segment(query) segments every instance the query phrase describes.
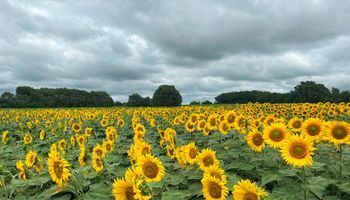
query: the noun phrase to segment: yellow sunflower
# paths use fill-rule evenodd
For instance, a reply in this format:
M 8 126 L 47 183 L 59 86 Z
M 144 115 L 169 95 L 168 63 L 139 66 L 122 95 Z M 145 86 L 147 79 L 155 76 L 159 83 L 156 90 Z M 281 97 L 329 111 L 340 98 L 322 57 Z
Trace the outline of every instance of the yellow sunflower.
M 116 200 L 134 200 L 138 199 L 143 200 L 147 200 L 151 198 L 150 196 L 143 195 L 141 190 L 137 187 L 139 186 L 130 181 L 123 179 L 116 179 L 112 185 L 112 192 Z
M 68 181 L 70 176 L 72 175 L 70 171 L 70 166 L 69 162 L 65 160 L 66 159 L 60 157 L 57 153 L 54 152 L 49 154 L 48 163 L 48 170 L 52 180 L 60 187 L 63 187 Z
M 25 162 L 27 167 L 31 167 L 36 163 L 38 155 L 37 153 L 33 151 L 29 151 L 26 155 L 26 160 Z
M 225 183 L 214 177 L 210 176 L 206 176 L 201 180 L 203 187 L 203 195 L 206 200 L 226 200 L 229 191 L 227 187 L 226 188 Z
M 44 140 L 45 138 L 45 131 L 43 130 L 40 131 L 40 137 L 39 135 L 40 140 Z
M 280 151 L 283 159 L 289 164 L 294 166 L 295 167 L 299 167 L 308 166 L 312 165 L 313 160 L 312 159 L 313 152 L 314 150 L 312 142 L 306 139 L 302 136 L 297 135 L 293 135 L 287 140 L 283 146 L 282 146 Z
M 195 124 L 193 124 L 190 120 L 186 122 L 185 126 L 185 130 L 190 133 L 194 132 L 195 128 Z
M 78 123 L 74 123 L 72 126 L 73 131 L 77 133 L 80 132 L 81 128 L 81 127 Z
M 347 123 L 343 121 L 331 121 L 327 123 L 326 136 L 327 140 L 335 144 L 335 145 L 348 144 L 350 143 L 350 125 Z
M 254 131 L 250 131 L 246 136 L 246 139 L 247 143 L 252 150 L 256 152 L 260 152 L 264 149 L 265 145 L 264 138 L 263 139 L 263 134 L 257 130 L 252 130 Z
M 197 159 L 196 161 L 197 155 L 197 148 L 194 142 L 192 142 L 187 145 L 186 146 L 184 152 L 185 150 L 185 156 L 186 162 L 190 164 L 191 165 L 195 163 L 196 163 Z
M 274 148 L 280 148 L 283 144 L 283 143 L 290 135 L 290 133 L 284 124 L 280 123 L 274 123 L 269 126 L 265 127 L 263 131 L 263 138 L 266 144 L 267 144 Z
M 157 182 L 162 180 L 162 179 L 165 175 L 165 169 L 161 161 L 157 158 L 151 155 L 145 155 L 147 156 L 143 156 L 137 160 L 137 162 L 136 166 L 140 168 L 141 169 L 144 176 L 145 176 L 146 182 Z
M 93 154 L 92 159 L 92 166 L 96 172 L 98 172 L 102 171 L 104 167 L 102 158 L 98 156 L 95 154 Z
M 7 136 L 9 132 L 10 131 L 4 131 L 2 134 L 2 143 L 5 144 L 6 144 L 8 138 L 7 137 Z
M 216 154 L 215 151 L 212 150 L 207 148 L 208 149 L 203 149 L 199 155 L 197 157 L 197 164 L 199 165 L 200 169 L 204 171 L 207 168 L 213 165 L 218 165 L 219 162 L 218 161 L 216 158 Z
M 24 144 L 28 145 L 28 144 L 32 143 L 32 136 L 29 134 L 25 134 L 24 139 L 23 137 Z
M 309 118 L 303 122 L 301 129 L 301 135 L 302 135 L 306 138 L 311 141 L 319 142 L 322 138 L 324 134 L 324 128 L 323 121 L 319 119 L 315 118 Z
M 219 129 L 220 133 L 221 133 L 225 135 L 227 134 L 230 128 L 228 122 L 225 120 L 224 120 L 220 122 L 219 125 Z
M 260 200 L 262 196 L 263 197 L 266 197 L 268 194 L 264 189 L 257 186 L 249 180 L 240 180 L 237 184 L 233 186 L 233 190 L 232 195 L 234 200 Z
M 204 172 L 203 176 L 211 176 L 217 179 L 225 184 L 226 184 L 227 180 L 227 178 L 225 174 L 225 171 L 223 169 L 216 165 L 213 165 L 209 167 L 204 170 Z
M 303 121 L 301 119 L 294 117 L 295 118 L 290 119 L 288 123 L 288 127 L 296 132 L 300 131 L 302 126 Z

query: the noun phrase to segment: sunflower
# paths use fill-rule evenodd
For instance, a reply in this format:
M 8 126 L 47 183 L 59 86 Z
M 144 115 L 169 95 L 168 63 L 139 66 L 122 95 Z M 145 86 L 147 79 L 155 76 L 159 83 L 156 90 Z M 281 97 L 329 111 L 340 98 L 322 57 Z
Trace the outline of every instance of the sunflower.
M 113 145 L 114 143 L 112 141 L 108 140 L 105 141 L 104 140 L 102 145 L 105 151 L 105 152 L 109 152 L 113 150 Z
M 72 126 L 73 131 L 77 133 L 80 132 L 81 128 L 81 127 L 78 123 L 74 123 Z
M 86 151 L 84 145 L 80 150 L 80 152 L 78 157 L 78 161 L 80 165 L 80 166 L 84 166 L 85 164 L 85 157 Z
M 220 133 L 224 134 L 225 136 L 228 132 L 230 127 L 229 126 L 228 122 L 225 120 L 224 120 L 220 122 L 219 125 L 219 129 Z
M 125 180 L 126 179 L 116 179 L 112 185 L 112 192 L 116 200 L 131 200 L 142 199 L 146 200 L 151 198 L 142 198 L 143 197 L 140 190 L 138 188 L 133 182 Z M 137 197 L 141 197 L 141 198 L 137 198 Z
M 200 131 L 202 131 L 206 125 L 206 121 L 204 120 L 200 120 L 197 125 L 197 129 Z
M 155 157 L 150 155 L 145 155 L 147 156 L 142 156 L 142 157 L 138 159 L 136 166 L 140 168 L 141 169 L 144 176 L 145 176 L 146 182 L 157 182 L 161 180 L 165 175 L 165 169 L 162 163 L 159 159 Z
M 263 133 L 263 138 L 265 142 L 266 143 L 272 147 L 275 148 L 280 148 L 283 144 L 283 143 L 290 135 L 290 133 L 284 124 L 280 123 L 274 123 L 264 128 Z
M 4 131 L 2 134 L 2 143 L 5 144 L 6 144 L 8 138 L 7 137 L 7 136 L 9 132 L 10 131 Z
M 185 151 L 185 158 L 188 164 L 189 163 L 191 165 L 195 163 L 196 163 L 197 154 L 197 150 L 196 146 L 194 142 L 192 142 L 187 145 L 186 144 Z
M 103 119 L 100 121 L 100 125 L 103 127 L 106 127 L 108 124 L 108 120 L 107 119 Z
M 324 134 L 324 128 L 323 121 L 320 119 L 314 118 L 310 118 L 306 120 L 305 120 L 301 128 L 301 135 L 302 135 L 306 138 L 311 141 L 319 142 L 322 138 Z
M 65 151 L 67 146 L 67 143 L 65 139 L 61 139 L 58 143 L 58 146 L 61 151 Z
M 95 154 L 93 154 L 92 159 L 92 166 L 96 172 L 98 172 L 102 171 L 104 167 L 102 158 L 98 156 Z
M 40 140 L 44 140 L 45 138 L 45 132 L 46 131 L 42 130 L 41 129 L 40 134 L 39 136 Z
M 209 128 L 211 129 L 209 130 L 216 130 L 217 128 L 217 121 L 218 123 L 217 116 L 214 114 L 210 115 L 209 115 L 208 119 L 208 123 L 207 123 Z
M 82 135 L 77 134 L 76 137 L 77 142 L 79 146 L 84 146 L 84 145 L 86 141 L 85 137 Z
M 223 169 L 216 165 L 213 165 L 205 169 L 203 176 L 211 176 L 217 179 L 225 184 L 226 184 L 227 180 L 227 178 Z
M 335 145 L 348 144 L 350 143 L 350 125 L 347 123 L 343 121 L 330 121 L 329 123 L 328 121 L 326 132 L 327 133 L 326 136 L 327 140 L 335 144 Z
M 103 158 L 105 157 L 105 152 L 106 154 L 104 147 L 99 144 L 97 144 L 93 149 L 92 155 L 96 157 Z
M 197 157 L 197 164 L 199 165 L 200 169 L 204 171 L 207 168 L 213 165 L 218 165 L 219 162 L 218 161 L 216 158 L 216 154 L 215 151 L 212 150 L 207 148 L 208 149 L 203 149 L 199 155 Z
M 75 146 L 76 140 L 75 142 L 75 137 L 73 136 L 70 137 L 70 142 L 72 146 Z
M 283 159 L 289 164 L 294 166 L 295 167 L 299 167 L 308 166 L 312 165 L 312 157 L 314 149 L 311 141 L 307 140 L 303 136 L 293 135 L 287 140 L 283 146 L 282 146 L 280 151 Z
M 250 131 L 246 136 L 246 139 L 247 143 L 252 150 L 256 152 L 260 152 L 264 149 L 265 145 L 264 139 L 263 138 L 263 134 L 257 130 L 252 130 L 254 131 Z
M 37 153 L 33 151 L 29 151 L 26 155 L 26 159 L 25 163 L 27 167 L 32 167 L 37 161 L 38 155 Z
M 122 119 L 118 119 L 117 123 L 119 127 L 123 127 L 124 125 L 124 120 Z
M 84 131 L 85 136 L 90 137 L 92 133 L 92 130 L 94 130 L 90 127 L 86 127 Z
M 228 189 L 225 185 L 225 183 L 214 177 L 210 176 L 206 176 L 201 180 L 203 187 L 203 195 L 206 200 L 224 200 L 227 198 L 229 190 Z
M 63 187 L 66 182 L 68 182 L 70 176 L 72 175 L 70 171 L 70 165 L 68 161 L 61 157 L 55 152 L 50 152 L 48 160 L 48 170 L 52 180 L 60 187 Z
M 25 169 L 25 168 L 24 164 L 22 160 L 18 160 L 16 163 L 16 168 L 21 171 L 24 171 Z
M 190 120 L 186 122 L 185 126 L 185 130 L 190 133 L 194 132 L 195 128 L 195 124 L 193 124 Z
M 263 197 L 267 196 L 268 194 L 264 189 L 257 186 L 249 180 L 240 180 L 237 184 L 233 186 L 233 190 L 232 195 L 234 200 L 260 200 L 262 196 Z
M 294 117 L 295 118 L 290 119 L 288 123 L 288 127 L 293 130 L 297 132 L 301 130 L 302 124 L 302 120 L 298 118 Z
M 28 144 L 32 143 L 32 136 L 29 134 L 25 134 L 25 136 L 23 138 L 24 144 L 28 145 Z

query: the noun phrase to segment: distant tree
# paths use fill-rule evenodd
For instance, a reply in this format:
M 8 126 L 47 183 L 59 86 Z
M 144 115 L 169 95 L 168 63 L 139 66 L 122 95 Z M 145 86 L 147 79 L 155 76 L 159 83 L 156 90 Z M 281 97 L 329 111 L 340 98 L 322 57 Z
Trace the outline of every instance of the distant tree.
M 340 90 L 337 88 L 332 87 L 331 90 L 331 96 L 329 100 L 333 102 L 335 102 L 339 103 L 340 101 Z
M 342 102 L 350 102 L 350 91 L 344 91 L 340 93 L 339 96 L 339 101 Z
M 296 102 L 309 102 L 311 103 L 324 102 L 328 101 L 331 96 L 331 93 L 328 88 L 327 88 L 322 84 L 318 84 L 313 81 L 305 81 L 296 86 L 294 90 L 295 98 Z
M 182 97 L 178 90 L 172 85 L 162 85 L 158 87 L 158 88 L 154 93 L 152 101 L 152 104 L 155 106 L 180 106 L 182 102 Z
M 200 105 L 200 102 L 198 101 L 194 101 L 190 102 L 190 105 Z
M 115 101 L 114 104 L 114 106 L 119 107 L 123 106 L 123 103 L 118 101 Z
M 130 94 L 127 104 L 127 106 L 132 107 L 143 107 L 150 106 L 151 99 L 148 97 L 143 98 L 141 95 L 135 93 L 131 95 Z
M 204 101 L 200 104 L 204 105 L 208 105 L 212 104 L 212 102 L 208 100 Z
M 0 100 L 0 107 L 4 108 L 8 108 L 15 107 L 15 98 L 14 94 L 13 94 L 9 92 L 5 92 L 1 95 Z

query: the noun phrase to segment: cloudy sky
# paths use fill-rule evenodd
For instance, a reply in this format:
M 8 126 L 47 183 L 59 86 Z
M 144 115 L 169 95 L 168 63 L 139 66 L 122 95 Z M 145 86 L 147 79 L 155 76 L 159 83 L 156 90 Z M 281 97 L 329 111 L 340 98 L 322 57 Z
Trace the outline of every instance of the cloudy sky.
M 126 101 L 129 95 L 135 92 L 145 96 L 152 96 L 155 89 L 161 84 L 173 84 L 181 93 L 185 103 L 195 100 L 202 101 L 208 99 L 213 101 L 215 96 L 223 92 L 254 89 L 281 92 L 288 92 L 302 80 L 312 80 L 323 83 L 328 87 L 336 87 L 342 90 L 350 90 L 350 0 L 314 0 L 276 1 L 232 0 L 214 1 L 204 0 L 150 1 L 146 0 L 132 1 L 92 0 L 34 0 L 0 0 L 0 92 L 13 91 L 21 84 L 36 87 L 63 87 L 107 91 L 115 100 Z

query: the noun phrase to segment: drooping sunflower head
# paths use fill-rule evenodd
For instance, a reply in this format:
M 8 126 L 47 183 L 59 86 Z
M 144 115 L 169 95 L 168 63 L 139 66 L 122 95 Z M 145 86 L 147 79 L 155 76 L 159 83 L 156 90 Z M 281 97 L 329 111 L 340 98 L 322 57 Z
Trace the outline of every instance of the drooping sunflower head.
M 165 175 L 165 169 L 161 161 L 157 158 L 151 155 L 145 155 L 147 156 L 143 156 L 137 160 L 137 164 L 136 165 L 142 172 L 145 178 L 146 182 L 157 182 L 161 180 Z
M 230 128 L 229 123 L 225 120 L 224 120 L 220 122 L 219 125 L 219 129 L 220 133 L 224 134 L 225 135 L 227 134 Z
M 263 131 L 263 138 L 265 142 L 266 143 L 272 147 L 275 148 L 280 148 L 285 140 L 290 136 L 290 133 L 284 124 L 280 123 L 274 123 L 269 126 L 265 127 Z
M 227 198 L 228 194 L 229 191 L 224 182 L 212 176 L 204 176 L 202 180 L 201 180 L 203 187 L 203 197 L 204 195 L 205 199 L 216 200 L 224 200 Z
M 38 156 L 38 154 L 37 153 L 33 151 L 29 151 L 26 156 L 26 160 L 25 162 L 27 167 L 31 167 L 36 163 Z
M 98 172 L 102 171 L 104 167 L 102 158 L 95 155 L 93 155 L 92 158 L 92 166 L 96 172 Z
M 303 122 L 301 129 L 301 134 L 309 140 L 312 141 L 319 142 L 322 138 L 324 135 L 324 125 L 322 120 L 317 118 L 309 118 Z
M 265 145 L 264 138 L 263 139 L 263 134 L 257 130 L 251 130 L 246 136 L 246 140 L 249 146 L 252 150 L 256 152 L 260 152 L 264 149 Z
M 306 139 L 302 136 L 294 135 L 289 138 L 281 148 L 281 154 L 283 159 L 289 164 L 294 166 L 295 167 L 299 167 L 308 166 L 312 165 L 312 157 L 314 149 L 313 147 L 313 143 L 309 140 Z
M 347 123 L 343 121 L 331 121 L 327 123 L 327 127 L 326 136 L 327 140 L 335 144 L 335 145 L 348 144 L 350 143 L 350 124 Z
M 93 156 L 101 158 L 105 157 L 105 155 L 106 153 L 104 148 L 99 144 L 97 144 L 93 149 Z
M 237 184 L 233 186 L 233 191 L 232 195 L 234 200 L 260 200 L 262 196 L 263 197 L 267 196 L 268 194 L 264 189 L 259 187 L 254 183 L 249 180 L 240 180 Z
M 45 131 L 43 130 L 40 131 L 40 137 L 39 135 L 40 140 L 44 140 L 45 138 Z
M 207 168 L 214 165 L 218 165 L 218 160 L 217 160 L 215 151 L 212 150 L 207 148 L 208 149 L 203 149 L 199 155 L 197 157 L 197 164 L 199 165 L 200 169 L 204 171 Z

